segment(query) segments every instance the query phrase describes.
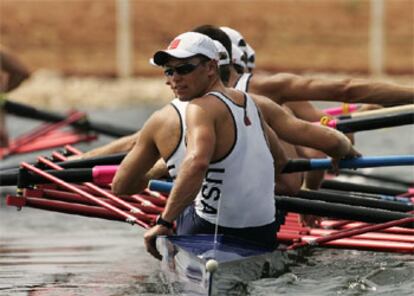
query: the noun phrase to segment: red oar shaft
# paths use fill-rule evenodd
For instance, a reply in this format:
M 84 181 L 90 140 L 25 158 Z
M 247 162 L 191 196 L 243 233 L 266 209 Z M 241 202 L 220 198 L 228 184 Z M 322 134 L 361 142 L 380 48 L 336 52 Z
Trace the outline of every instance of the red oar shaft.
M 374 232 L 370 231 L 370 232 L 354 235 L 353 238 L 358 239 L 380 240 L 381 241 L 398 241 L 405 242 L 414 243 L 414 236 L 408 235 L 402 235 L 386 233 L 378 232 Z M 338 232 L 337 230 L 313 229 L 309 229 L 307 234 L 323 237 L 329 236 L 334 234 Z
M 87 182 L 83 183 L 83 184 L 94 192 L 95 192 L 113 201 L 118 205 L 120 205 L 129 210 L 133 214 L 137 213 L 138 214 L 142 214 L 146 215 L 141 210 L 135 207 L 114 195 L 108 192 L 92 183 Z M 57 170 L 63 170 L 63 168 L 52 162 L 42 157 L 37 158 L 42 162 Z M 138 219 L 136 217 L 134 222 L 146 228 L 150 227 L 149 226 L 149 225 L 144 222 L 143 222 Z M 97 197 L 94 201 L 98 200 L 102 202 L 102 200 L 98 198 Z M 108 203 L 107 202 L 108 205 L 113 206 Z M 79 190 L 78 187 L 77 190 Z
M 414 229 L 405 228 L 396 226 L 392 227 L 384 229 L 383 228 L 383 232 L 390 233 L 400 234 L 409 235 L 414 235 Z M 370 224 L 360 222 L 350 221 L 346 221 L 349 222 L 345 224 L 340 227 L 344 229 L 342 230 L 349 229 L 353 229 L 357 227 L 360 227 L 370 225 Z M 322 227 L 327 228 L 340 228 L 338 227 L 332 227 L 336 225 L 336 221 L 330 220 L 323 220 L 321 223 Z
M 327 246 L 349 248 L 356 249 L 373 250 L 391 252 L 395 252 L 402 253 L 400 252 L 410 253 L 414 253 L 414 244 L 405 242 L 396 242 L 394 241 L 390 242 L 388 241 L 384 243 L 383 241 L 371 240 L 363 239 L 343 238 L 336 240 L 327 242 L 322 246 Z M 316 241 L 319 237 L 315 236 L 296 234 L 295 233 L 279 232 L 277 235 L 278 240 L 283 241 L 290 241 L 300 239 L 306 241 Z
M 312 240 L 306 241 L 302 241 L 296 244 L 289 246 L 288 249 L 294 249 L 308 245 L 312 245 L 315 246 L 319 245 L 335 240 L 343 238 L 351 237 L 356 235 L 379 230 L 391 227 L 410 223 L 414 223 L 414 217 L 408 217 L 380 224 L 364 226 L 357 228 L 341 231 L 334 234 Z
M 134 213 L 140 220 L 144 219 L 149 220 L 157 218 L 149 214 L 160 214 L 163 210 L 163 208 L 157 207 L 153 205 L 149 202 L 142 198 L 139 200 L 128 196 L 124 199 L 129 202 L 133 206 L 138 208 L 144 212 L 144 214 Z M 62 191 L 54 189 L 48 189 L 46 188 L 41 190 L 45 197 L 49 197 L 54 198 L 65 201 L 72 202 L 76 202 L 85 203 L 91 205 L 95 205 L 95 203 L 75 193 L 71 193 L 66 191 Z M 110 204 L 117 206 L 119 206 L 115 201 L 108 199 L 103 200 Z M 95 196 L 99 198 L 104 198 L 102 197 Z M 152 222 L 151 220 L 146 222 Z M 148 215 L 150 217 L 145 217 Z
M 31 141 L 42 135 L 44 135 L 50 132 L 58 129 L 64 126 L 66 126 L 72 123 L 77 121 L 86 115 L 83 113 L 77 112 L 72 114 L 69 117 L 62 121 L 57 123 L 49 124 L 42 125 L 31 132 L 30 134 L 24 135 L 18 138 L 14 143 L 16 145 L 22 145 Z
M 44 178 L 49 180 L 68 190 L 79 194 L 95 202 L 105 208 L 125 218 L 127 222 L 132 223 L 137 223 L 144 227 L 148 226 L 139 221 L 133 216 L 111 205 L 110 205 L 88 193 L 84 192 L 71 184 L 61 180 L 56 177 L 41 170 L 25 162 L 21 162 L 21 166 L 43 177 Z

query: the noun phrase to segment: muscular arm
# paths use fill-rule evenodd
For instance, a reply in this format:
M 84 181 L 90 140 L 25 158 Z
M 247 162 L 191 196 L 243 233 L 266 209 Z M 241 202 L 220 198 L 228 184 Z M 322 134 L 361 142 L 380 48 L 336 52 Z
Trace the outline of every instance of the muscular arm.
M 138 140 L 131 151 L 127 155 L 122 162 L 113 180 L 112 189 L 115 194 L 132 194 L 140 192 L 147 186 L 148 180 L 147 172 L 150 170 L 160 157 L 159 151 L 156 146 L 154 138 L 159 127 L 159 123 L 160 121 L 156 112 L 147 122 L 142 129 Z
M 309 147 L 322 151 L 334 158 L 340 158 L 353 155 L 354 151 L 353 151 L 351 143 L 347 137 L 341 133 L 333 129 L 322 126 L 309 123 L 299 119 L 289 114 L 278 105 L 266 98 L 261 96 L 252 96 L 261 109 L 264 116 L 265 120 L 280 138 L 291 144 Z
M 293 113 L 296 117 L 306 121 L 312 122 L 316 122 L 320 121 L 321 118 L 327 115 L 326 113 L 312 105 L 312 103 L 308 101 L 296 101 L 294 102 L 288 102 L 283 105 L 287 107 L 288 107 Z
M 282 144 L 275 133 L 268 125 L 269 124 L 264 123 L 264 125 L 271 152 L 275 163 L 275 183 L 276 181 L 275 190 L 275 194 L 296 194 L 300 189 L 302 184 L 303 178 L 302 173 L 285 174 L 281 174 L 282 170 L 287 165 L 288 157 Z
M 137 133 L 127 136 L 121 138 L 109 143 L 109 144 L 96 148 L 87 152 L 80 156 L 83 160 L 84 159 L 92 157 L 110 155 L 115 153 L 128 152 L 133 148 L 139 136 L 139 130 Z
M 172 191 L 169 197 L 164 211 L 162 215 L 165 220 L 170 221 L 174 221 L 177 217 L 195 198 L 200 189 L 209 164 L 213 156 L 216 139 L 215 122 L 213 114 L 209 112 L 209 108 L 201 98 L 200 100 L 195 100 L 188 105 L 186 118 L 187 128 L 187 146 L 186 155 L 181 166 Z
M 251 82 L 251 91 L 268 97 L 280 104 L 290 101 L 301 101 L 305 100 L 320 101 L 334 101 L 352 103 L 378 104 L 384 106 L 414 103 L 414 87 L 410 86 L 404 86 L 382 82 L 373 82 L 362 79 L 353 79 L 331 80 L 326 79 L 305 77 L 297 75 L 285 73 L 281 73 L 270 76 L 262 76 L 254 77 Z

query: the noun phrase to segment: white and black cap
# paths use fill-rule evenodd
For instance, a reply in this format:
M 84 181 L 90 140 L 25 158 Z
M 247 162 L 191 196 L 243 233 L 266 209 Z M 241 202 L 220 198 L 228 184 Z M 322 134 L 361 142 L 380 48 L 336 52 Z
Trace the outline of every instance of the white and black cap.
M 247 61 L 246 62 L 247 67 L 252 69 L 255 68 L 255 52 L 253 48 L 247 43 L 246 46 Z
M 229 65 L 230 63 L 230 58 L 228 53 L 225 47 L 219 41 L 215 40 L 214 41 L 214 45 L 215 43 L 219 56 L 218 65 L 220 66 Z
M 240 48 L 244 51 L 245 51 L 246 43 L 244 38 L 241 33 L 234 29 L 227 27 L 224 26 L 219 28 L 226 33 L 230 39 L 232 43 L 233 44 L 234 44 Z
M 236 65 L 238 65 L 244 68 L 246 65 L 244 59 L 244 53 L 240 48 L 233 44 L 232 45 L 232 63 Z
M 198 55 L 202 55 L 212 60 L 219 61 L 219 54 L 215 44 L 213 40 L 209 37 L 203 34 L 195 32 L 187 32 L 181 34 L 174 38 L 169 45 L 166 50 L 157 51 L 154 55 L 152 60 L 156 65 L 161 66 L 165 65 L 170 57 L 181 59 L 188 58 Z

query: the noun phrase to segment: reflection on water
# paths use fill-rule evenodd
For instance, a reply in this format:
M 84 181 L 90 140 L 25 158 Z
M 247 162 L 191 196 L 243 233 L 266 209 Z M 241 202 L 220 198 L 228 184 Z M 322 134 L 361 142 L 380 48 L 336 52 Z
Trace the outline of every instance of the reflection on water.
M 37 210 L 23 209 L 23 213 L 18 213 L 14 210 L 2 207 L 0 211 L 1 216 L 0 275 L 0 295 L 132 295 L 136 292 L 164 293 L 165 289 L 160 285 L 158 263 L 146 255 L 142 243 L 142 230 L 135 226 L 95 219 L 90 219 L 79 217 L 71 217 L 69 221 L 67 215 L 54 213 L 48 213 Z

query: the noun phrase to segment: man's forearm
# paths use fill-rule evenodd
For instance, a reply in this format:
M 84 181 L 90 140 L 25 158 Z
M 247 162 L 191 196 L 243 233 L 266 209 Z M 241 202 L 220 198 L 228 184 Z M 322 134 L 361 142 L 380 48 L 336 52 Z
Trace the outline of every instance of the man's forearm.
M 404 86 L 387 83 L 377 82 L 370 82 L 365 80 L 353 79 L 348 81 L 347 85 L 345 86 L 343 95 L 345 102 L 355 103 L 378 104 L 384 106 L 388 106 L 414 103 L 414 87 Z
M 180 169 L 180 172 L 176 180 L 172 191 L 167 201 L 166 207 L 162 214 L 162 218 L 170 222 L 174 221 L 187 206 L 191 204 L 200 190 L 202 183 L 204 177 L 208 166 L 204 163 L 198 161 L 191 158 L 186 158 L 183 163 Z
M 132 149 L 135 144 L 138 135 L 136 134 L 132 134 L 134 135 L 126 136 L 124 137 L 116 140 L 108 144 L 94 149 L 84 153 L 81 157 L 82 158 L 89 158 L 99 156 L 103 156 L 110 155 L 115 153 L 128 152 Z

